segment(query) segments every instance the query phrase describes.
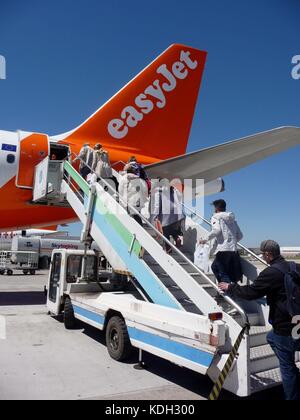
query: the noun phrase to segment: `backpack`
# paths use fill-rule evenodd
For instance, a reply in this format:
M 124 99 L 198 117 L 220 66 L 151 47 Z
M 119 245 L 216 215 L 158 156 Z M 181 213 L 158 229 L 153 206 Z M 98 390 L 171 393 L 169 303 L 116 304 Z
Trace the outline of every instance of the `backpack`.
M 147 174 L 145 170 L 142 165 L 136 162 L 133 162 L 129 165 L 136 171 L 136 175 L 147 183 L 148 190 L 148 194 L 150 194 L 151 190 L 151 180 L 149 179 Z
M 106 152 L 101 152 L 103 153 L 98 153 L 98 157 L 97 155 L 98 160 L 97 165 L 95 170 L 97 174 L 100 178 L 108 179 L 112 177 L 112 170 L 110 162 L 108 153 Z
M 300 275 L 297 270 L 296 262 L 290 262 L 289 265 L 289 272 L 280 264 L 275 264 L 272 266 L 281 272 L 284 276 L 285 288 L 287 296 L 286 308 L 288 312 L 292 317 L 300 315 Z

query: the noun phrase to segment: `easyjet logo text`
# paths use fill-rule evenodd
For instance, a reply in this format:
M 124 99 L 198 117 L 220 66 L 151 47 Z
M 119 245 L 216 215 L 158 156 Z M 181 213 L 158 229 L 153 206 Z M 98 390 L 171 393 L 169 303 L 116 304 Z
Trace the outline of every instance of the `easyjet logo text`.
M 170 69 L 166 64 L 161 65 L 157 70 L 156 73 L 162 76 L 163 78 L 157 79 L 135 98 L 135 106 L 126 106 L 121 113 L 120 118 L 116 118 L 110 121 L 108 125 L 108 131 L 111 136 L 116 139 L 122 139 L 128 135 L 130 129 L 134 128 L 143 120 L 145 116 L 151 113 L 155 108 L 162 109 L 167 105 L 167 94 L 175 90 L 179 81 L 186 79 L 191 71 L 195 70 L 198 66 L 198 62 L 192 59 L 190 51 L 181 51 L 179 61 L 174 62 Z

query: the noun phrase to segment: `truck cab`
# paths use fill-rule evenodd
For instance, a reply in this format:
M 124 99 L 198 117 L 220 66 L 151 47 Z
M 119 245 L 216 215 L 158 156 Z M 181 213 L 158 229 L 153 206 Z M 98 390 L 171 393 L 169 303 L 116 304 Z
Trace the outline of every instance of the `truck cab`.
M 48 282 L 47 293 L 47 306 L 50 313 L 56 316 L 64 312 L 64 306 L 66 298 L 72 293 L 81 292 L 89 293 L 119 291 L 123 289 L 128 289 L 128 277 L 114 272 L 100 252 L 94 251 L 75 250 L 65 249 L 55 249 L 52 253 Z
M 51 260 L 51 264 L 48 281 L 47 304 L 50 313 L 54 315 L 59 315 L 62 311 L 66 294 L 70 291 L 70 286 L 75 284 L 79 285 L 85 284 L 87 291 L 94 288 L 91 286 L 97 285 L 99 277 L 98 272 L 99 262 L 99 258 L 94 251 L 88 251 L 86 254 L 84 251 L 59 249 L 53 251 Z M 83 270 L 84 263 L 85 264 L 84 273 Z M 95 288 L 99 291 L 99 286 Z

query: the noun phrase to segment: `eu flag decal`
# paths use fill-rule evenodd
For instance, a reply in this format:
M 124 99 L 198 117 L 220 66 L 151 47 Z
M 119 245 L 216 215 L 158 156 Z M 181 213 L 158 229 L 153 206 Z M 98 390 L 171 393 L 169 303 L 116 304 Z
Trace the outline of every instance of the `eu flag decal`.
M 16 152 L 17 150 L 17 146 L 8 144 L 2 144 L 2 151 L 12 152 Z

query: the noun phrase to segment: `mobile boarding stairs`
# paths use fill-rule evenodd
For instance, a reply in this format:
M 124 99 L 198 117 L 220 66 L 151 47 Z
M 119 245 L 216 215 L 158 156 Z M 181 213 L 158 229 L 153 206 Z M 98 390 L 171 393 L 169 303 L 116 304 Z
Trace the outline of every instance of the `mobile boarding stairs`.
M 121 292 L 97 293 L 82 293 L 83 288 L 73 289 L 72 300 L 84 315 L 94 310 L 94 320 L 97 319 L 95 313 L 103 318 L 111 309 L 119 310 L 125 318 L 131 343 L 136 347 L 172 361 L 177 364 L 209 376 L 213 381 L 217 380 L 242 329 L 249 322 L 251 326 L 250 333 L 246 334 L 239 349 L 239 354 L 226 380 L 224 388 L 239 396 L 248 396 L 254 393 L 277 385 L 281 383 L 278 361 L 266 339 L 269 330 L 268 319 L 268 307 L 264 299 L 258 302 L 234 301 L 220 293 L 213 275 L 204 273 L 192 262 L 196 243 L 199 238 L 205 238 L 209 231 L 203 227 L 203 223 L 210 224 L 194 211 L 185 206 L 187 218 L 183 249 L 179 250 L 169 241 L 142 215 L 143 226 L 139 225 L 128 213 L 122 205 L 122 199 L 111 186 L 105 182 L 89 185 L 72 166 L 69 162 L 50 162 L 47 157 L 36 169 L 33 202 L 39 204 L 71 207 L 83 224 L 82 240 L 86 242 L 90 236 L 97 244 L 114 271 L 130 278 L 135 286 L 137 293 Z M 245 284 L 249 284 L 257 277 L 260 268 L 264 270 L 266 263 L 249 250 L 240 245 L 255 264 L 248 258 L 243 258 L 242 262 Z M 213 321 L 210 314 L 223 312 L 223 320 Z M 172 250 L 172 255 L 168 255 L 164 250 L 162 243 L 168 243 Z M 102 329 L 106 321 L 102 321 Z M 57 169 L 53 169 L 56 163 Z

